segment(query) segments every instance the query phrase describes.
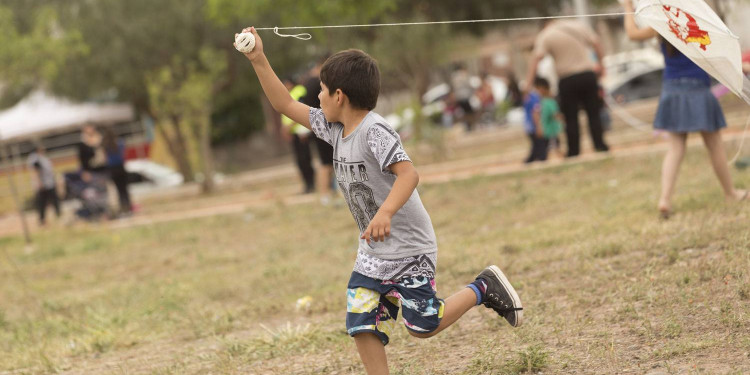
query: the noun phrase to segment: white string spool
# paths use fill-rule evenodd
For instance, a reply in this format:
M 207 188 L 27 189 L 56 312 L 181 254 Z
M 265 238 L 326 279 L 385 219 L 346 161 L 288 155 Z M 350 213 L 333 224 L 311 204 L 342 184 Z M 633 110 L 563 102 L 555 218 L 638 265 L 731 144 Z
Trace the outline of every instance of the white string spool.
M 235 48 L 240 52 L 245 53 L 249 53 L 254 49 L 255 45 L 255 38 L 253 34 L 249 32 L 244 32 L 236 35 L 235 38 Z

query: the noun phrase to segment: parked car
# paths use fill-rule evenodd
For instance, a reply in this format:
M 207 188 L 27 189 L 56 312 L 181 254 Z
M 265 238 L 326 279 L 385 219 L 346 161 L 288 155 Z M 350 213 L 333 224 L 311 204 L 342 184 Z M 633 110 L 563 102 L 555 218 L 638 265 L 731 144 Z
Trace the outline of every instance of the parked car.
M 606 92 L 618 103 L 622 104 L 639 100 L 657 97 L 661 94 L 664 68 L 648 68 L 637 71 L 635 71 L 621 77 L 621 81 L 609 87 L 605 87 Z
M 625 103 L 660 96 L 664 63 L 661 53 L 651 48 L 645 48 L 606 56 L 603 61 L 606 71 L 602 84 L 605 91 L 614 98 L 616 102 L 623 104 Z
M 125 168 L 127 172 L 131 191 L 137 193 L 142 191 L 173 187 L 181 185 L 184 181 L 183 176 L 179 173 L 166 166 L 156 163 L 146 159 L 138 159 L 134 160 L 130 160 L 125 163 Z

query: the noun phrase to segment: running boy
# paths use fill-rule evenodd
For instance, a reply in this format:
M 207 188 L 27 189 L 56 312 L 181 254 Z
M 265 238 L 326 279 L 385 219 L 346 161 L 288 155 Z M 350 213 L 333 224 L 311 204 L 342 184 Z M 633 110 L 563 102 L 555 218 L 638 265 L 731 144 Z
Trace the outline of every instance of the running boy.
M 419 179 L 417 172 L 403 149 L 398 135 L 381 116 L 371 111 L 377 103 L 380 86 L 379 70 L 374 59 L 360 50 L 346 50 L 331 56 L 321 68 L 320 110 L 293 100 L 272 69 L 263 51 L 263 42 L 253 27 L 242 31 L 254 33 L 256 42 L 254 50 L 246 54 L 253 66 L 265 93 L 276 110 L 310 129 L 319 137 L 333 146 L 335 174 L 340 188 L 359 227 L 359 245 L 353 273 L 348 284 L 346 321 L 348 333 L 353 336 L 360 356 L 368 374 L 389 374 L 384 346 L 386 346 L 401 304 L 403 321 L 411 335 L 421 338 L 431 337 L 449 326 L 474 306 L 481 304 L 493 309 L 513 326 L 522 324 L 522 308 L 520 299 L 508 280 L 496 265 L 488 267 L 466 288 L 445 300 L 437 299 L 434 279 L 437 254 L 437 244 L 431 222 L 416 190 Z
M 547 160 L 549 149 L 554 150 L 559 157 L 563 157 L 561 150 L 559 139 L 559 135 L 562 131 L 562 126 L 563 116 L 555 99 L 551 94 L 551 90 L 549 81 L 540 77 L 536 77 L 534 83 L 534 87 L 541 97 L 539 107 L 535 112 L 534 118 L 535 120 L 535 129 L 537 137 L 542 140 L 541 153 L 541 160 Z

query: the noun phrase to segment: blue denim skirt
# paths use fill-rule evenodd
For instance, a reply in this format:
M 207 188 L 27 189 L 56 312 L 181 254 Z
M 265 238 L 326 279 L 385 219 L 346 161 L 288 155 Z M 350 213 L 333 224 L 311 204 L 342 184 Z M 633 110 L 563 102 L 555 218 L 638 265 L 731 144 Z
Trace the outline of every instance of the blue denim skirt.
M 658 109 L 654 122 L 654 128 L 677 133 L 700 132 L 714 132 L 726 127 L 726 121 L 718 101 L 710 90 L 709 84 L 702 80 L 685 78 L 664 81 Z

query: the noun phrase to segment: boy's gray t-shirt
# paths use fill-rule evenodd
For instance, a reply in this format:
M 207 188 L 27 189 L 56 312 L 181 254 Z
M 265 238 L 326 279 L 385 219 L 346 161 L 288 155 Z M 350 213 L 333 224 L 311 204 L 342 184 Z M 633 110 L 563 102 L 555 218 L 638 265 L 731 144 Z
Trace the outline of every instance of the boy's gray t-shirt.
M 360 236 L 364 232 L 393 187 L 396 177 L 388 168 L 392 164 L 403 161 L 411 161 L 401 145 L 400 137 L 379 114 L 370 112 L 350 135 L 343 137 L 344 126 L 340 123 L 328 123 L 321 109 L 310 108 L 310 121 L 311 127 L 316 136 L 333 146 L 334 154 L 333 164 L 338 184 L 359 227 Z M 416 188 L 408 200 L 396 213 L 391 220 L 391 235 L 383 242 L 368 242 L 359 238 L 359 253 L 376 259 L 395 260 L 437 253 L 437 242 L 430 218 L 422 203 Z

